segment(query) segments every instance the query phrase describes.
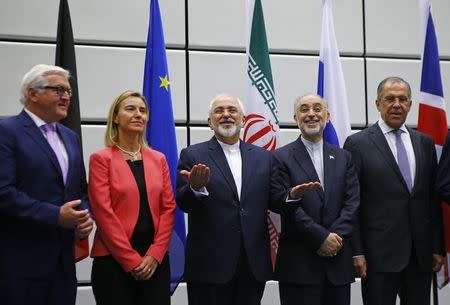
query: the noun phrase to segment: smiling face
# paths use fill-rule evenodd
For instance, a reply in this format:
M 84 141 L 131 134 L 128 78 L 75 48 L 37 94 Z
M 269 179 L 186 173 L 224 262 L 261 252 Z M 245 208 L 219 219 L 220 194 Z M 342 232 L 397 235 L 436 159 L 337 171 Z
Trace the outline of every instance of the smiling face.
M 379 98 L 376 102 L 377 109 L 380 113 L 381 117 L 388 126 L 395 129 L 400 128 L 405 122 L 408 114 L 410 110 L 412 103 L 409 94 L 408 87 L 405 83 L 399 82 L 387 82 L 384 86 L 382 90 Z
M 210 116 L 208 119 L 208 123 L 211 129 L 214 130 L 215 136 L 222 142 L 229 144 L 234 144 L 239 140 L 240 130 L 242 128 L 244 120 L 244 116 L 241 108 L 237 100 L 233 98 L 228 96 L 224 96 L 214 101 L 211 108 Z
M 141 134 L 145 131 L 145 127 L 148 119 L 148 112 L 147 107 L 145 103 L 141 98 L 137 97 L 131 96 L 122 101 L 118 106 L 118 110 L 114 117 L 114 123 L 116 124 L 119 136 L 124 134 L 128 134 L 132 133 L 137 134 Z
M 325 105 L 324 101 L 319 96 L 311 95 L 307 95 L 300 99 L 296 106 L 296 112 L 294 118 L 305 139 L 314 143 L 319 141 L 322 139 L 323 131 L 327 122 L 329 121 L 329 114 Z
M 28 88 L 28 96 L 25 107 L 46 122 L 49 123 L 57 122 L 66 117 L 70 103 L 70 96 L 66 91 L 60 96 L 55 90 L 39 88 Z M 60 87 L 66 89 L 70 89 L 69 81 L 63 76 L 58 74 L 52 74 L 45 76 L 45 78 L 48 87 Z

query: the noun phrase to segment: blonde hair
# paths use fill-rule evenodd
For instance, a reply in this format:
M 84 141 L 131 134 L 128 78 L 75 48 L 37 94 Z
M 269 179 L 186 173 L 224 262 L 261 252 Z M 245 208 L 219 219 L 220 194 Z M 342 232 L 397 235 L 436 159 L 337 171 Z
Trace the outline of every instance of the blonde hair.
M 149 109 L 148 104 L 145 97 L 141 93 L 134 91 L 128 90 L 123 92 L 115 98 L 111 105 L 109 110 L 107 123 L 107 127 L 104 139 L 105 146 L 110 146 L 118 144 L 118 135 L 119 137 L 117 125 L 114 121 L 115 117 L 119 111 L 120 105 L 123 101 L 130 97 L 136 97 L 142 99 L 146 106 L 147 111 L 146 112 L 148 121 L 149 117 Z M 146 147 L 148 146 L 146 139 L 146 127 L 143 133 L 139 135 L 139 144 Z

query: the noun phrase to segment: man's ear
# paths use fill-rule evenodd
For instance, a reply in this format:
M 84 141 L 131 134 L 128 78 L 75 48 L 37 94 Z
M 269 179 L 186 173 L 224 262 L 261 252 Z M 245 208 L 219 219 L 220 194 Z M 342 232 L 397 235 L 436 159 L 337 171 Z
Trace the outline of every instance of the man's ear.
M 211 122 L 211 120 L 212 119 L 208 118 L 208 124 L 211 130 L 213 130 L 213 126 Z

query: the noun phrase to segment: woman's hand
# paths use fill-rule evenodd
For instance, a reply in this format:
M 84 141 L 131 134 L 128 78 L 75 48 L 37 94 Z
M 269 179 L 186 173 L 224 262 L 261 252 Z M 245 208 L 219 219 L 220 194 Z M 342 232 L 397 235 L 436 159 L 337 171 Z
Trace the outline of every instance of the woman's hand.
M 146 280 L 150 279 L 156 270 L 159 264 L 152 256 L 144 256 L 140 265 L 135 268 L 131 271 L 132 276 L 137 280 Z

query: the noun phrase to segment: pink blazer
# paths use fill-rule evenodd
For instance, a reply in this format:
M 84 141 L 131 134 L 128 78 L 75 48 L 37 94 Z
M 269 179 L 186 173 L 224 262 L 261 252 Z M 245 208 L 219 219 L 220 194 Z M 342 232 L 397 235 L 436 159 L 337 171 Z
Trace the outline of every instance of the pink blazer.
M 127 273 L 142 263 L 142 258 L 131 246 L 129 242 L 138 218 L 139 206 L 139 191 L 135 179 L 129 166 L 119 150 L 113 145 L 91 154 L 89 166 L 89 198 L 93 214 L 96 222 L 97 228 L 91 253 L 91 257 L 112 255 Z M 151 256 L 161 263 L 168 249 L 173 228 L 175 203 L 168 167 L 164 155 L 149 148 L 141 148 L 147 193 L 151 213 L 155 230 L 154 241 L 145 254 Z

